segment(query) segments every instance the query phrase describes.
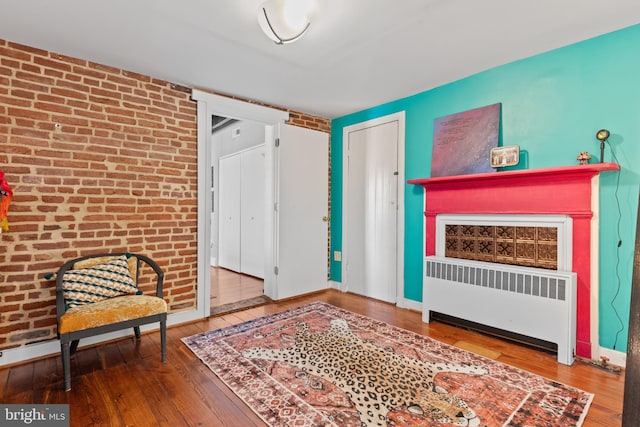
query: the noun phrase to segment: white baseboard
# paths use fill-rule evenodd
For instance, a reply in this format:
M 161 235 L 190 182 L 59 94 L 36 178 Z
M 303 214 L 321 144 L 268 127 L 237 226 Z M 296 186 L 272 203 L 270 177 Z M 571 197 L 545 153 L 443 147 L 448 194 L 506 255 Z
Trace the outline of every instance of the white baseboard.
M 607 363 L 625 368 L 626 366 L 626 358 L 627 354 L 622 352 L 605 348 L 600 347 L 599 351 L 601 357 L 605 357 L 609 359 Z
M 331 281 L 332 280 L 328 281 L 328 286 L 333 289 L 340 290 L 341 290 L 341 282 Z
M 417 301 L 404 298 L 398 298 L 396 302 L 396 306 L 400 308 L 410 309 L 411 310 L 422 311 L 422 303 Z M 330 288 L 338 290 L 342 292 L 347 292 L 347 290 L 343 288 L 343 284 L 340 282 L 328 280 L 328 285 Z
M 55 339 L 43 342 L 0 351 L 0 367 L 19 363 L 38 358 L 60 353 L 60 343 L 58 339 Z M 80 340 L 80 348 L 106 341 L 112 340 L 132 335 L 131 327 L 123 330 L 104 334 Z M 167 316 L 167 325 L 170 326 L 192 321 L 202 318 L 201 313 L 196 310 L 191 310 L 182 312 L 172 313 Z M 141 326 L 141 332 L 155 331 L 159 329 L 159 324 L 155 323 Z
M 421 312 L 422 310 L 422 303 L 417 301 L 404 298 L 399 298 L 396 303 L 397 307 L 402 308 L 413 310 Z

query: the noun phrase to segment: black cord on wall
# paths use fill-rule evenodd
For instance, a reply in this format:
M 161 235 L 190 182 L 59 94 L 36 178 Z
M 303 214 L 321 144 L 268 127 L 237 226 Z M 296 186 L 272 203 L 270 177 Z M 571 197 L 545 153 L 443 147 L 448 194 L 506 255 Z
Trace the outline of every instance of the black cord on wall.
M 610 303 L 610 305 L 614 312 L 619 324 L 619 328 L 616 332 L 613 347 L 615 351 L 620 333 L 624 330 L 624 323 L 617 309 L 614 304 L 619 295 L 621 288 L 620 265 L 620 248 L 622 244 L 621 231 L 621 211 L 620 202 L 618 194 L 621 170 L 617 172 L 616 185 L 614 195 L 616 202 L 618 214 L 617 225 L 617 234 L 618 240 L 616 250 L 616 264 L 615 268 L 617 284 L 615 293 Z M 619 162 L 611 144 L 609 143 L 612 156 L 615 162 L 620 166 Z

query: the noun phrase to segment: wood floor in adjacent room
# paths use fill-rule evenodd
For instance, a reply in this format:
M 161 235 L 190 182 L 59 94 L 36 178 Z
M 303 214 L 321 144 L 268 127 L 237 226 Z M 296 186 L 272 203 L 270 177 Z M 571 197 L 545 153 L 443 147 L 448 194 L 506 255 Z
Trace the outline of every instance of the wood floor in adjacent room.
M 265 426 L 263 422 L 238 398 L 180 341 L 182 337 L 231 325 L 317 300 L 326 302 L 445 342 L 481 352 L 500 361 L 596 394 L 583 426 L 588 427 L 602 426 L 613 427 L 620 426 L 623 397 L 624 376 L 607 372 L 583 363 L 576 363 L 570 367 L 556 363 L 554 356 L 476 333 L 435 322 L 428 324 L 421 323 L 421 313 L 396 308 L 392 305 L 332 290 L 324 292 L 168 328 L 167 363 L 160 363 L 159 334 L 155 332 L 145 334 L 139 342 L 125 339 L 79 350 L 72 362 L 72 391 L 63 392 L 60 356 L 52 357 L 0 370 L 0 403 L 70 404 L 71 426 L 107 425 L 112 426 Z
M 264 280 L 259 278 L 235 272 L 219 267 L 211 267 L 211 298 L 210 302 L 212 309 L 222 306 L 237 303 L 244 300 L 247 300 L 264 295 Z

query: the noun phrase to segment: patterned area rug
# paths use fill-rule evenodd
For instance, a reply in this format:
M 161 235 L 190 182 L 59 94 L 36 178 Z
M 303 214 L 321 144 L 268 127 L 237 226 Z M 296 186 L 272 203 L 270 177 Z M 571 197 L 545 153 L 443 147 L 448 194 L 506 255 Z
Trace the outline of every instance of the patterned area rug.
M 499 426 L 580 426 L 592 401 L 593 395 L 382 322 L 320 302 L 304 306 L 230 327 L 183 338 L 183 342 L 255 412 L 270 426 Z

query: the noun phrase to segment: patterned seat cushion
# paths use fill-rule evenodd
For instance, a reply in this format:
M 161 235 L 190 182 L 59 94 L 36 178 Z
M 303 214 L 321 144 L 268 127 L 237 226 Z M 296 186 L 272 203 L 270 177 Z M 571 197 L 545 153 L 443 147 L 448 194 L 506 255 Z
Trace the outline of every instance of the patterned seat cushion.
M 162 299 L 154 296 L 138 295 L 126 295 L 100 301 L 92 304 L 87 304 L 74 307 L 67 310 L 60 318 L 58 329 L 58 333 L 67 333 L 119 322 L 167 312 L 167 303 Z
M 66 271 L 63 277 L 63 289 L 66 308 L 70 308 L 93 303 L 117 296 L 140 293 L 131 274 L 127 257 L 123 255 L 106 259 L 102 262 L 84 267 Z

